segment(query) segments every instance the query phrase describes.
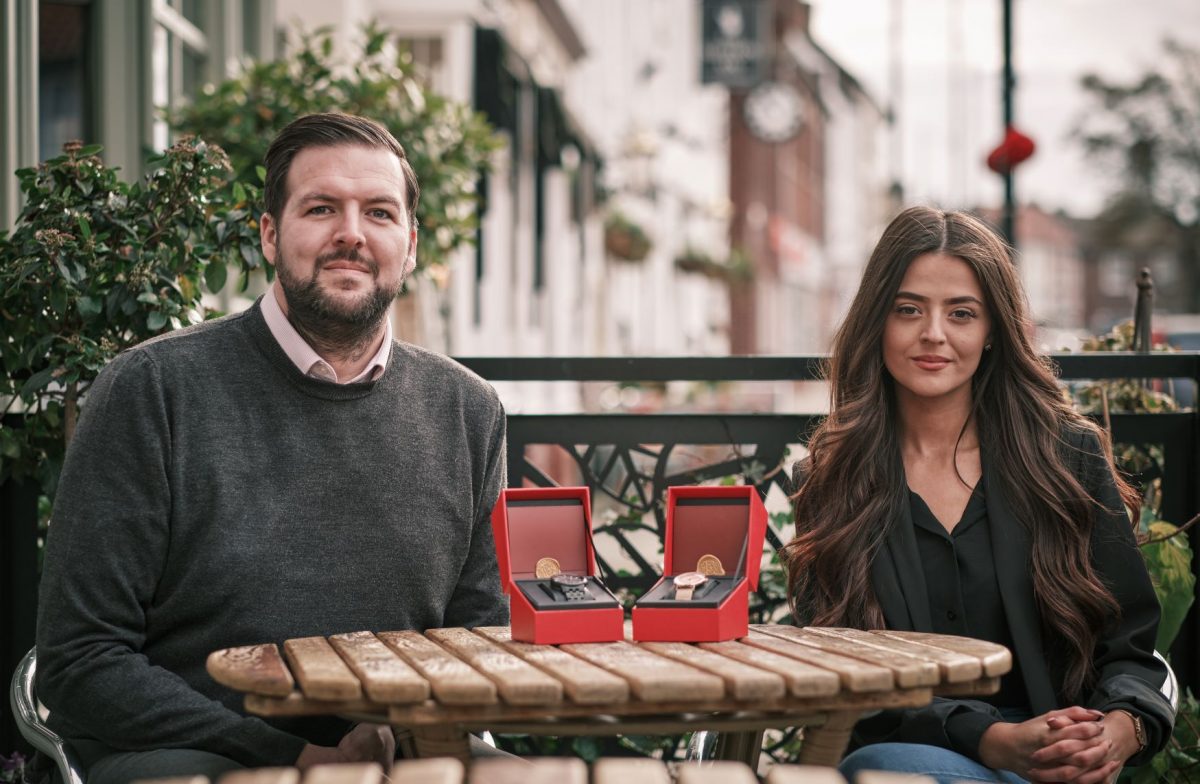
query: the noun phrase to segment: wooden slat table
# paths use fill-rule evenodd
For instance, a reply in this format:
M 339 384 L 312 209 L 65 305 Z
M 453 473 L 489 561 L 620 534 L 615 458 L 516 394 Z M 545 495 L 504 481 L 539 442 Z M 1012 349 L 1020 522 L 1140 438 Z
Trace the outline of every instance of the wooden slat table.
M 671 784 L 672 778 L 663 762 L 646 758 L 606 758 L 597 760 L 590 770 L 581 760 L 557 758 L 480 760 L 467 771 L 459 761 L 446 758 L 397 762 L 390 773 L 390 784 L 589 784 Z M 268 768 L 230 772 L 217 779 L 217 784 L 389 784 L 381 767 L 375 764 L 318 765 L 302 772 L 292 768 Z M 758 779 L 745 764 L 734 762 L 680 765 L 677 784 L 757 784 Z M 843 777 L 832 768 L 795 765 L 776 765 L 767 773 L 766 784 L 848 784 Z M 853 784 L 933 784 L 933 779 L 923 776 L 865 771 L 859 774 Z M 140 780 L 133 784 L 210 784 L 209 779 L 203 776 Z
M 701 729 L 725 732 L 724 756 L 755 765 L 763 730 L 791 726 L 806 726 L 801 763 L 834 766 L 844 753 L 852 726 L 865 711 L 927 705 L 935 695 L 977 695 L 997 692 L 1000 676 L 1011 668 L 1011 654 L 1000 645 L 959 637 L 901 632 L 757 625 L 742 640 L 702 644 L 621 642 L 544 646 L 512 641 L 507 627 L 347 634 L 285 641 L 282 655 L 274 644 L 220 650 L 209 656 L 208 671 L 219 682 L 244 694 L 247 711 L 266 717 L 337 714 L 392 724 L 417 757 L 449 756 L 468 760 L 467 732 L 480 730 L 541 735 L 663 734 Z

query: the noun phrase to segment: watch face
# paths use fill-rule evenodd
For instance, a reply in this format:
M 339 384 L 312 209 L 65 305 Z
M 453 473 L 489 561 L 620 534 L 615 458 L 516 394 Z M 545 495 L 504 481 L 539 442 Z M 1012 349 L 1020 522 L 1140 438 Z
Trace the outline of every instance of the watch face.
M 804 104 L 802 97 L 792 85 L 779 82 L 765 82 L 756 87 L 746 96 L 743 108 L 744 117 L 748 127 L 754 135 L 767 142 L 778 143 L 791 138 L 799 131 L 803 122 Z
M 587 584 L 587 577 L 578 575 L 564 574 L 556 574 L 551 579 L 553 584 L 560 586 L 581 586 Z
M 708 580 L 707 576 L 699 572 L 686 572 L 673 577 L 673 582 L 676 587 L 682 588 L 699 586 Z

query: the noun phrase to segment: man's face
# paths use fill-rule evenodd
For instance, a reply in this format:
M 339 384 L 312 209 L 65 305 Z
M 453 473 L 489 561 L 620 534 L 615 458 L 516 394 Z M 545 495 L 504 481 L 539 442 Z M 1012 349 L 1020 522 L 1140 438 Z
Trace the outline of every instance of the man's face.
M 416 229 L 409 217 L 403 174 L 399 159 L 388 150 L 360 145 L 347 144 L 303 149 L 294 158 L 287 177 L 287 200 L 279 216 L 263 214 L 260 229 L 264 257 L 276 267 L 289 313 L 305 320 L 360 325 L 377 324 L 415 266 Z

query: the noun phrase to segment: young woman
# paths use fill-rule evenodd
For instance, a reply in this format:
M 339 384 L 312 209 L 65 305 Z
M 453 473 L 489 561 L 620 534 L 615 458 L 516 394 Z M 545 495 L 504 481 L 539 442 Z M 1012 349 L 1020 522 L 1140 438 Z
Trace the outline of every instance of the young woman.
M 1167 671 L 1152 654 L 1160 609 L 1136 545 L 1128 509 L 1138 510 L 1138 495 L 1114 470 L 1108 437 L 1066 400 L 1047 361 L 1031 347 L 1025 297 L 1008 248 L 986 225 L 970 215 L 920 207 L 905 210 L 887 228 L 873 253 L 845 322 L 835 337 L 829 367 L 833 410 L 810 440 L 810 457 L 796 468 L 795 537 L 785 548 L 793 610 L 800 624 L 914 630 L 977 637 L 1005 645 L 1014 653 L 1014 665 L 997 694 L 977 699 L 937 699 L 928 708 L 882 712 L 857 724 L 843 774 L 872 769 L 925 773 L 941 780 L 1109 782 L 1125 764 L 1144 763 L 1170 739 L 1174 713 L 1159 691 Z

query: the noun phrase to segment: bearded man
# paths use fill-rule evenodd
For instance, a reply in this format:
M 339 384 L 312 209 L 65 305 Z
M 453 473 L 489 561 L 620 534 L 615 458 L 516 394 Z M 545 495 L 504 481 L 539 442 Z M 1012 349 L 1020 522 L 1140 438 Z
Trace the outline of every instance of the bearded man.
M 55 728 L 77 751 L 93 784 L 197 774 L 213 777 L 234 768 L 370 760 L 390 765 L 395 743 L 386 727 L 321 720 L 267 721 L 241 714 L 241 699 L 205 673 L 205 657 L 215 649 L 342 632 L 504 624 L 508 614 L 500 589 L 488 515 L 505 481 L 505 415 L 493 388 L 446 357 L 394 340 L 386 313 L 416 263 L 418 183 L 401 145 L 378 123 L 348 114 L 318 114 L 295 120 L 276 137 L 267 154 L 261 237 L 264 256 L 278 271 L 273 287 L 247 311 L 157 337 L 119 355 L 91 388 L 62 472 L 47 544 L 37 631 L 37 689 Z

